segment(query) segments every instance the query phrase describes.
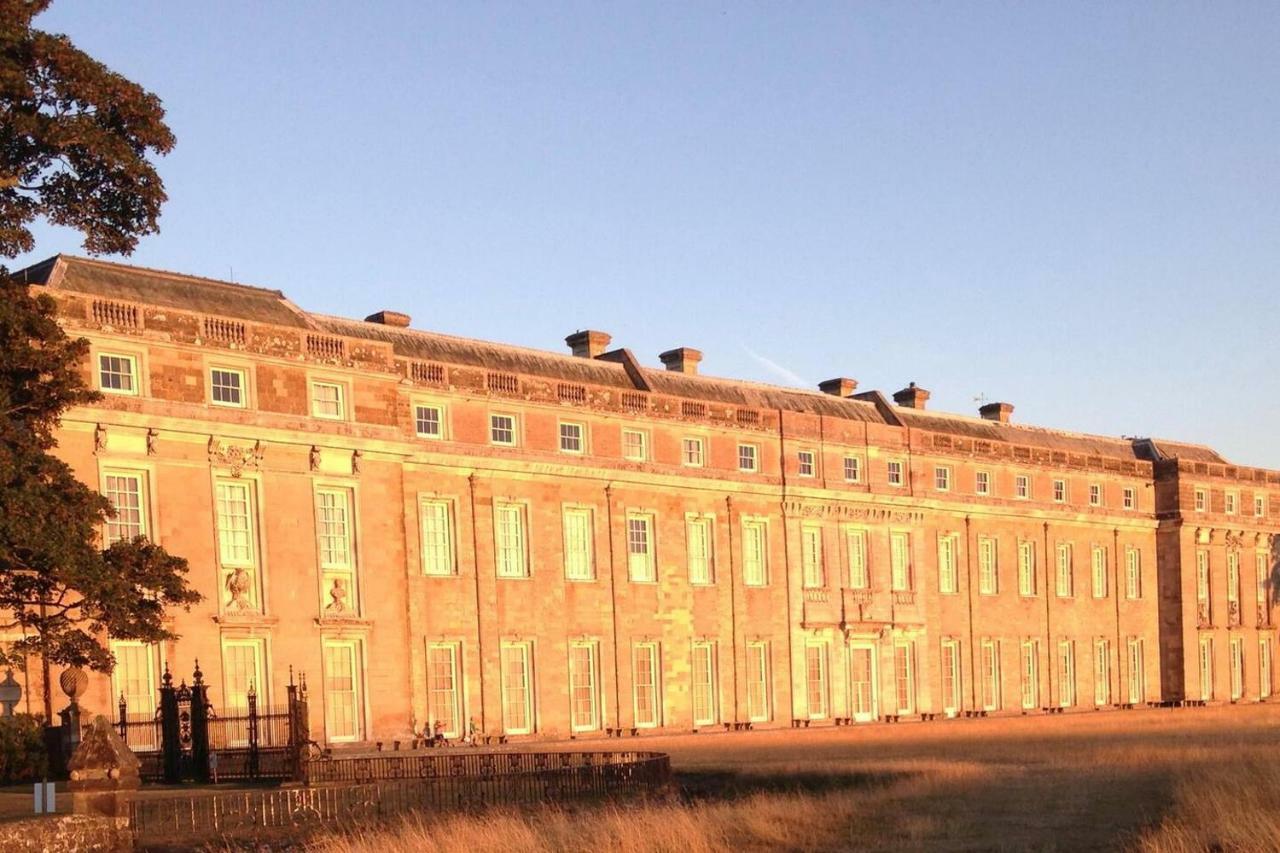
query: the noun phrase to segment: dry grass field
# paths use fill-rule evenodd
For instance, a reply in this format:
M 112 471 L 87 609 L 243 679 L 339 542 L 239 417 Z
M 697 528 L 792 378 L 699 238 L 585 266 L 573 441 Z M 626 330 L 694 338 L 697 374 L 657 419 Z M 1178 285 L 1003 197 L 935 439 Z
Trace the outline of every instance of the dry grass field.
M 1157 710 L 814 730 L 649 738 L 608 744 L 617 748 L 641 746 L 671 753 L 678 791 L 669 801 L 633 805 L 414 820 L 376 832 L 316 839 L 308 846 L 318 853 L 389 853 L 393 851 L 640 851 L 873 850 L 1028 850 L 1237 851 L 1280 850 L 1280 706 L 1244 706 L 1232 708 Z

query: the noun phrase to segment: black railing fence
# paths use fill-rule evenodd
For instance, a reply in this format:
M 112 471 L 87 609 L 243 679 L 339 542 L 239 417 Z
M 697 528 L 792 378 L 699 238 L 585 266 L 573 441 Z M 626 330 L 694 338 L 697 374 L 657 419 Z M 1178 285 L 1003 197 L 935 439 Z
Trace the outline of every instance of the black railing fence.
M 666 754 L 641 752 L 602 752 L 598 753 L 487 753 L 463 755 L 345 758 L 308 762 L 313 766 L 326 766 L 339 783 L 305 787 L 195 794 L 157 799 L 137 799 L 130 804 L 131 825 L 135 838 L 142 842 L 219 837 L 256 836 L 271 830 L 284 830 L 292 834 L 310 829 L 351 827 L 377 822 L 409 812 L 443 813 L 490 807 L 564 803 L 591 799 L 659 794 L 666 790 L 671 772 Z M 375 781 L 351 782 L 362 775 Z

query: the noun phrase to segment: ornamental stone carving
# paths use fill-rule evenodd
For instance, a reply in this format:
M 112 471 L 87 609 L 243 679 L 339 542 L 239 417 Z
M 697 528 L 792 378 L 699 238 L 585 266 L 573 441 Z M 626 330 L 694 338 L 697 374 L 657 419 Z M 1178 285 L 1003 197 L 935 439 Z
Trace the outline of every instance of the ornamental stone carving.
M 252 577 L 243 567 L 237 567 L 228 575 L 225 585 L 229 598 L 226 604 L 226 610 L 236 612 L 255 609 L 249 597 L 253 584 Z
M 215 438 L 211 437 L 208 444 L 208 455 L 210 464 L 228 468 L 232 477 L 239 478 L 246 468 L 255 470 L 260 469 L 265 450 L 260 440 L 251 445 L 224 445 Z
M 104 452 L 107 446 L 107 429 L 101 424 L 96 424 L 93 436 L 94 446 L 94 453 L 97 454 Z

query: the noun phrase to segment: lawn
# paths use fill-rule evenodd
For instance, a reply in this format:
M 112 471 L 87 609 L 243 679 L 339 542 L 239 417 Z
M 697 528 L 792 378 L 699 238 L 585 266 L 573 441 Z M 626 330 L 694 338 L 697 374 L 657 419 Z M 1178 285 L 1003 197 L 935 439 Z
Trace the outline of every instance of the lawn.
M 621 806 L 416 820 L 378 832 L 315 839 L 309 847 L 324 853 L 388 853 L 393 850 L 574 850 L 579 851 L 898 850 L 1280 850 L 1280 706 L 1254 705 L 1220 708 L 1110 712 L 791 731 L 656 737 L 575 745 L 656 749 L 671 754 L 677 792 L 669 801 Z

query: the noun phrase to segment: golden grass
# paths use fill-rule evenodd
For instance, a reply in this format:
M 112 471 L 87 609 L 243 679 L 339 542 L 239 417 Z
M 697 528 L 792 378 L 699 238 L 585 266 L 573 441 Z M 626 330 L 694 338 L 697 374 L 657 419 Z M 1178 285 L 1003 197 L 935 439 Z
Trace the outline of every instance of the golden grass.
M 478 816 L 417 816 L 392 826 L 315 838 L 307 846 L 315 853 L 391 853 L 395 851 L 611 851 L 635 853 L 789 850 L 1074 850 L 1123 849 L 1149 853 L 1280 850 L 1280 707 L 1251 707 L 1143 711 L 818 730 L 668 737 L 598 745 L 603 748 L 645 747 L 670 752 L 678 791 L 668 800 L 626 805 L 496 812 Z

